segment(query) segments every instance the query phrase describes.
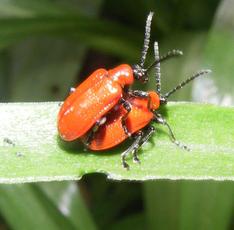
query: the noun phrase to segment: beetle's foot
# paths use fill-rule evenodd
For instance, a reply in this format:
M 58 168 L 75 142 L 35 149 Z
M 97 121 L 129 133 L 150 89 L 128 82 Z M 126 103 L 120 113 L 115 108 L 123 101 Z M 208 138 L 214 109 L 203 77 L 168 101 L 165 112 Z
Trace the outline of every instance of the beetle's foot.
M 182 148 L 187 151 L 190 152 L 191 150 L 187 145 L 183 145 L 183 147 Z
M 141 163 L 140 159 L 136 156 L 137 157 L 133 157 L 133 162 L 139 164 Z
M 124 132 L 128 137 L 131 137 L 132 136 L 130 132 L 128 130 L 125 124 L 124 125 L 124 121 L 122 125 L 123 126 Z
M 132 134 L 126 130 L 125 129 L 125 133 L 128 137 L 129 138 L 133 137 L 132 136 Z
M 125 152 L 121 154 L 121 156 L 122 166 L 127 170 L 129 170 L 129 166 L 126 162 L 126 159 L 127 153 L 125 150 Z
M 83 149 L 84 152 L 87 152 L 89 148 L 85 145 Z
M 136 163 L 140 164 L 141 163 L 139 158 L 138 158 L 136 150 L 134 150 L 133 153 L 133 162 Z
M 179 147 L 184 150 L 189 151 L 191 151 L 191 149 L 186 145 L 176 140 L 173 142 Z
M 191 147 L 190 149 L 186 144 L 185 146 L 184 144 L 183 149 L 189 152 L 191 151 Z
M 89 149 L 89 146 L 91 142 L 90 137 L 89 136 L 85 139 L 84 144 L 85 149 Z
M 127 170 L 129 170 L 130 167 L 129 166 L 126 162 L 125 160 L 122 160 L 123 169 L 124 168 Z

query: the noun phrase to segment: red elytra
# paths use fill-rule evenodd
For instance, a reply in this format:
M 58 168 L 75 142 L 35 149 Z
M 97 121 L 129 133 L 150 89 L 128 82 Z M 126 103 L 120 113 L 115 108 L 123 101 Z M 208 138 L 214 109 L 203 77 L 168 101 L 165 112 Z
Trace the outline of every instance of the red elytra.
M 140 64 L 132 67 L 127 64 L 120 65 L 110 70 L 100 69 L 95 71 L 80 85 L 71 94 L 64 102 L 59 111 L 57 124 L 60 137 L 66 141 L 72 141 L 83 135 L 110 110 L 117 104 L 121 102 L 125 106 L 125 110 L 129 108 L 128 103 L 124 101 L 123 95 L 129 86 L 133 83 L 135 79 L 145 82 L 147 81 L 147 73 L 148 69 L 143 68 L 148 48 L 150 33 L 150 28 L 153 15 L 151 11 L 147 18 L 145 32 L 145 36 L 141 60 Z
M 106 123 L 99 127 L 98 131 L 94 134 L 94 138 L 89 145 L 89 149 L 97 151 L 98 150 L 105 150 L 113 147 L 119 144 L 125 140 L 129 137 L 124 131 L 122 124 L 122 119 L 127 113 L 121 104 L 119 107 L 114 108 L 111 112 L 107 114 L 106 119 Z M 131 96 L 127 97 L 127 101 L 131 104 L 131 110 L 128 115 L 125 121 L 125 124 L 130 134 L 133 134 L 140 130 L 149 124 L 154 117 L 153 111 L 159 108 L 160 103 L 160 99 L 158 95 L 153 91 L 149 91 L 149 98 L 137 97 Z M 83 137 L 83 141 L 85 141 L 86 137 Z
M 80 85 L 71 94 L 64 102 L 59 112 L 58 117 L 58 128 L 60 135 L 63 139 L 67 141 L 71 141 L 76 139 L 83 135 L 92 127 L 94 123 L 109 111 L 113 106 L 117 104 L 120 99 L 123 95 L 123 86 L 132 84 L 134 80 L 133 75 L 132 69 L 129 65 L 123 64 L 113 69 L 108 71 L 104 69 L 98 69 L 92 74 Z

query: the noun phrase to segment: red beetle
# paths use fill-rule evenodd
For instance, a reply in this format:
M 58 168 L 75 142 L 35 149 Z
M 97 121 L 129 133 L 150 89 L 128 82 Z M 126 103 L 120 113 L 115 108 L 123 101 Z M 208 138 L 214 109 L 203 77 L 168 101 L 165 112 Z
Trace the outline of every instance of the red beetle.
M 65 100 L 58 114 L 58 130 L 61 138 L 67 141 L 71 141 L 76 139 L 85 134 L 95 123 L 99 124 L 101 122 L 101 118 L 112 108 L 118 103 L 121 103 L 127 111 L 131 111 L 129 105 L 123 98 L 124 89 L 133 84 L 135 78 L 142 81 L 147 81 L 147 70 L 143 68 L 148 48 L 150 33 L 150 28 L 153 15 L 151 11 L 147 18 L 145 36 L 141 61 L 140 65 L 136 65 L 132 67 L 126 64 L 122 64 L 111 70 L 101 69 L 95 71 L 79 86 L 71 91 L 71 95 Z
M 203 70 L 198 72 L 191 77 L 184 81 L 176 87 L 164 95 L 165 96 L 161 95 L 160 70 L 160 62 L 156 67 L 156 92 L 152 91 L 147 92 L 139 91 L 135 91 L 134 95 L 128 94 L 126 100 L 130 103 L 131 107 L 131 111 L 127 115 L 125 123 L 127 129 L 133 136 L 135 140 L 132 144 L 126 151 L 122 153 L 122 163 L 125 169 L 129 167 L 125 159 L 128 154 L 132 152 L 133 154 L 133 159 L 135 162 L 139 162 L 137 155 L 138 150 L 150 137 L 154 133 L 155 129 L 150 123 L 152 122 L 156 122 L 167 126 L 169 130 L 172 141 L 177 145 L 185 149 L 189 150 L 187 146 L 183 145 L 177 141 L 169 125 L 165 119 L 156 111 L 162 104 L 166 104 L 168 97 L 188 83 L 194 79 L 206 73 L 210 72 L 210 70 Z M 128 136 L 124 131 L 122 124 L 122 118 L 126 116 L 126 111 L 121 105 L 111 110 L 111 112 L 106 115 L 106 123 L 100 127 L 96 133 L 94 133 L 93 137 L 88 146 L 89 149 L 94 150 L 103 150 L 111 148 L 119 144 L 128 138 Z M 158 50 L 158 46 L 156 42 L 154 47 L 156 59 L 159 60 Z M 83 141 L 85 142 L 86 138 L 84 136 Z
M 128 113 L 130 112 L 131 108 L 130 104 L 124 98 L 124 93 L 128 91 L 128 87 L 133 83 L 135 79 L 145 82 L 148 80 L 147 73 L 156 63 L 153 63 L 149 68 L 145 69 L 144 64 L 149 45 L 150 29 L 153 14 L 151 11 L 147 18 L 145 30 L 145 36 L 141 60 L 139 64 L 132 67 L 126 64 L 122 64 L 111 70 L 99 69 L 92 73 L 84 82 L 71 92 L 71 94 L 64 102 L 58 114 L 58 130 L 61 138 L 67 141 L 73 141 L 86 133 L 90 128 L 94 126 L 93 130 L 95 131 L 106 120 L 101 118 L 117 104 L 122 104 L 127 113 L 122 119 L 122 124 L 127 135 L 130 135 L 124 124 Z M 169 56 L 175 56 L 180 54 L 177 50 L 173 50 Z

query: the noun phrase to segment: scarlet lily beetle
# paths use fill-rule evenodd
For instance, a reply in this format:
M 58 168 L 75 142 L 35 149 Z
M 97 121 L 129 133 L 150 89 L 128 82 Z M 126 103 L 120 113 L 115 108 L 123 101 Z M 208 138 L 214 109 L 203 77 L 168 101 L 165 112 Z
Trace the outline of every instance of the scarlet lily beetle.
M 72 141 L 84 135 L 90 128 L 94 126 L 92 130 L 96 131 L 101 124 L 103 124 L 104 120 L 103 116 L 115 106 L 120 103 L 126 111 L 126 115 L 122 119 L 122 125 L 126 134 L 130 135 L 125 125 L 125 122 L 127 115 L 131 110 L 129 102 L 124 99 L 124 94 L 128 92 L 128 88 L 133 83 L 135 79 L 144 82 L 148 81 L 147 73 L 149 72 L 156 63 L 154 63 L 147 68 L 144 68 L 144 64 L 149 46 L 151 23 L 153 14 L 151 11 L 146 20 L 145 35 L 141 59 L 139 64 L 131 66 L 127 64 L 120 65 L 110 70 L 103 69 L 99 69 L 95 71 L 80 85 L 76 89 L 73 88 L 70 95 L 64 102 L 60 109 L 58 116 L 58 130 L 61 138 L 66 141 Z M 167 56 L 175 56 L 179 55 L 178 50 L 172 50 Z
M 196 73 L 191 77 L 184 81 L 180 84 L 164 95 L 161 94 L 160 65 L 159 61 L 156 66 L 156 92 L 154 91 L 145 92 L 141 91 L 136 91 L 132 95 L 130 91 L 126 97 L 126 101 L 130 104 L 132 109 L 127 115 L 126 119 L 125 124 L 128 130 L 133 136 L 134 140 L 132 144 L 126 151 L 122 153 L 122 161 L 123 167 L 128 169 L 130 167 L 126 162 L 126 157 L 129 153 L 133 152 L 133 158 L 134 162 L 140 162 L 137 156 L 137 151 L 151 136 L 155 132 L 155 128 L 150 123 L 155 122 L 167 126 L 172 141 L 177 145 L 186 150 L 190 150 L 187 146 L 182 144 L 176 140 L 175 136 L 172 130 L 167 122 L 157 110 L 160 106 L 167 103 L 168 99 L 171 95 L 191 81 L 198 77 L 210 72 L 210 70 L 202 70 Z M 128 138 L 128 135 L 124 132 L 121 121 L 124 116 L 126 116 L 126 110 L 124 110 L 123 106 L 119 106 L 106 115 L 106 123 L 100 127 L 96 133 L 94 133 L 93 137 L 88 146 L 92 150 L 103 150 L 108 149 L 115 146 L 119 144 Z M 161 60 L 159 57 L 158 45 L 156 41 L 154 47 L 155 56 L 156 60 Z M 85 138 L 82 139 L 85 141 Z

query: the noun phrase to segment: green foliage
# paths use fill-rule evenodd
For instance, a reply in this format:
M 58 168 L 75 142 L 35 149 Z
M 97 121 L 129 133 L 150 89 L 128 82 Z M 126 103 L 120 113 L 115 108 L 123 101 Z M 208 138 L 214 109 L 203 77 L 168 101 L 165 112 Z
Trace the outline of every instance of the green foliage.
M 69 183 L 67 182 L 60 182 L 62 183 L 39 184 L 29 185 L 31 184 L 23 185 L 2 185 L 0 188 L 0 210 L 2 214 L 13 229 L 41 229 L 43 225 L 43 229 L 83 229 L 94 230 L 95 227 L 86 209 L 79 190 L 74 182 Z
M 62 100 L 70 88 L 99 66 L 109 68 L 117 63 L 136 63 L 139 59 L 143 36 L 143 31 L 146 15 L 151 10 L 156 13 L 152 28 L 152 41 L 158 40 L 161 54 L 171 49 L 176 48 L 183 49 L 185 56 L 180 60 L 171 61 L 162 65 L 162 87 L 165 92 L 196 70 L 202 68 L 209 68 L 213 70 L 211 77 L 198 80 L 175 95 L 177 99 L 188 99 L 229 105 L 233 105 L 234 98 L 233 65 L 233 1 L 229 0 L 188 1 L 160 0 L 155 1 L 111 0 L 80 0 L 43 0 L 39 1 L 23 0 L 0 1 L 0 92 L 1 102 Z M 1 104 L 0 174 L 1 182 L 8 183 L 30 181 L 76 179 L 87 173 L 94 172 L 109 173 L 109 177 L 117 179 L 145 179 L 149 175 L 154 177 L 204 179 L 212 178 L 218 180 L 233 179 L 233 108 L 175 103 L 169 104 L 167 117 L 178 139 L 192 147 L 192 152 L 182 151 L 171 143 L 166 129 L 156 125 L 158 131 L 151 140 L 140 152 L 141 165 L 135 165 L 129 156 L 130 171 L 125 171 L 120 164 L 120 154 L 130 143 L 126 143 L 116 149 L 102 153 L 84 152 L 82 146 L 75 143 L 68 145 L 60 142 L 56 135 L 56 123 L 57 103 L 21 104 Z M 23 229 L 41 228 L 47 229 L 132 229 L 233 229 L 233 182 L 195 181 L 153 181 L 141 183 L 127 182 L 116 183 L 106 179 L 104 175 L 99 173 L 84 176 L 78 184 L 74 182 L 40 183 L 21 185 L 0 185 L 0 228 Z M 15 145 L 6 142 L 7 138 L 11 139 Z M 152 60 L 152 47 L 148 58 Z M 153 80 L 149 87 L 154 88 Z
M 32 103 L 20 104 L 1 104 L 0 118 L 3 122 L 0 137 L 2 141 L 0 148 L 1 152 L 2 164 L 0 168 L 0 181 L 3 183 L 12 183 L 45 181 L 64 180 L 73 180 L 78 179 L 86 173 L 99 172 L 103 172 L 107 174 L 109 178 L 120 180 L 145 180 L 161 178 L 170 179 L 202 179 L 233 180 L 234 177 L 232 168 L 234 167 L 233 151 L 234 147 L 232 141 L 234 137 L 234 109 L 226 107 L 218 107 L 209 105 L 178 103 L 172 103 L 168 105 L 167 115 L 169 123 L 176 134 L 177 138 L 191 147 L 192 151 L 188 152 L 180 149 L 171 143 L 166 129 L 162 129 L 157 126 L 158 130 L 150 142 L 140 150 L 141 165 L 135 165 L 131 164 L 131 170 L 127 171 L 123 169 L 120 160 L 120 154 L 127 145 L 126 143 L 121 149 L 116 148 L 112 151 L 98 152 L 92 152 L 84 151 L 82 145 L 77 147 L 76 142 L 69 145 L 69 143 L 62 143 L 58 136 L 56 125 L 56 117 L 59 107 L 59 103 Z M 9 139 L 14 143 L 9 143 Z

